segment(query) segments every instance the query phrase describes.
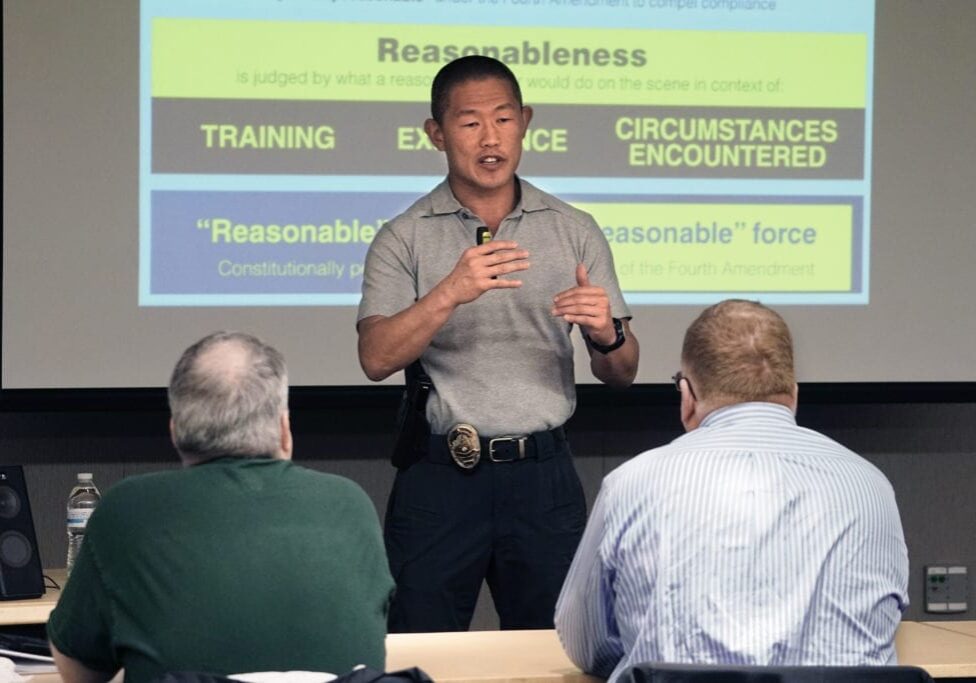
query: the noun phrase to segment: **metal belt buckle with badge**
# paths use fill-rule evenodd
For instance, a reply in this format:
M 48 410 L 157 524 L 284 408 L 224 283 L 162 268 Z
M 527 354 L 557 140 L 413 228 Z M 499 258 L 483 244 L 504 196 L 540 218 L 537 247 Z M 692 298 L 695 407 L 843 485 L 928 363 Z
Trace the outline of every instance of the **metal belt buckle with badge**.
M 447 434 L 447 444 L 453 460 L 463 470 L 471 470 L 479 463 L 481 456 L 480 442 L 477 430 L 472 426 L 465 423 L 460 423 L 453 426 Z

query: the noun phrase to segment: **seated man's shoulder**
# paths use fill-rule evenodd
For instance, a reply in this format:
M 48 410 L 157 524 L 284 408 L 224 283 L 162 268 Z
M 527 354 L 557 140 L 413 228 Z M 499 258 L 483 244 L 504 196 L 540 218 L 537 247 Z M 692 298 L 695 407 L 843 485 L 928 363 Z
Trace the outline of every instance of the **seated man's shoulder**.
M 875 479 L 890 487 L 888 479 L 878 467 L 863 456 L 830 437 L 815 430 L 803 427 L 797 427 L 800 433 L 807 436 L 802 445 L 794 446 L 802 458 L 806 445 L 810 452 L 820 457 L 824 463 L 825 467 L 831 468 L 841 475 L 847 475 L 851 473 L 857 473 L 866 478 Z
M 663 473 L 672 468 L 686 468 L 688 461 L 688 449 L 682 442 L 683 436 L 673 442 L 641 452 L 623 463 L 607 475 L 604 480 L 604 485 L 608 487 L 627 485 L 636 480 L 646 480 L 651 484 L 660 480 Z
M 372 504 L 366 492 L 358 483 L 347 477 L 294 464 L 291 470 L 296 478 L 309 488 L 327 496 L 340 500 L 348 501 L 352 504 Z
M 129 476 L 103 489 L 101 499 L 88 524 L 86 535 L 102 539 L 111 538 L 120 543 L 125 543 L 127 538 L 138 536 L 140 524 L 159 518 L 161 511 L 168 509 L 173 505 L 174 493 L 181 490 L 184 469 L 176 469 Z
M 112 508 L 119 506 L 125 506 L 142 501 L 158 492 L 181 486 L 185 476 L 183 467 L 168 470 L 128 476 L 105 489 L 98 509 Z
M 295 464 L 292 468 L 296 476 L 300 477 L 309 482 L 325 488 L 352 495 L 366 494 L 361 486 L 351 479 L 345 476 L 311 468 L 301 465 Z
M 870 461 L 837 441 L 812 429 L 798 427 L 783 442 L 770 441 L 767 434 L 757 442 L 730 443 L 722 433 L 699 429 L 683 434 L 667 444 L 642 452 L 622 464 L 606 476 L 605 483 L 611 486 L 627 485 L 636 480 L 646 480 L 649 487 L 668 480 L 669 474 L 688 482 L 696 478 L 687 471 L 691 463 L 696 463 L 701 474 L 711 470 L 705 465 L 709 462 L 724 461 L 754 447 L 783 460 L 785 466 L 804 466 L 816 464 L 817 470 L 824 476 L 844 481 L 844 487 L 867 483 L 890 490 L 891 485 L 884 473 Z
M 215 471 L 180 468 L 128 477 L 107 488 L 98 509 L 119 514 L 157 504 L 173 497 L 194 498 L 202 491 L 216 494 L 218 490 L 229 492 L 225 495 L 238 495 L 247 487 L 232 486 Z M 286 473 L 282 478 L 273 477 L 265 480 L 265 484 L 295 492 L 302 491 L 315 496 L 325 496 L 335 500 L 347 500 L 356 502 L 369 501 L 368 496 L 361 486 L 349 478 L 290 463 L 282 465 L 278 471 Z

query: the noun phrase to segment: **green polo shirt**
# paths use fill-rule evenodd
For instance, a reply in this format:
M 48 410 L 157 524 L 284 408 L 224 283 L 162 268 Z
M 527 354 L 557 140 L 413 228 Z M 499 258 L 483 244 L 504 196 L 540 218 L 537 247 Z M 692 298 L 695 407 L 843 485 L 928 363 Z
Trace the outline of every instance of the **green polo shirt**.
M 386 616 L 392 585 L 375 508 L 361 488 L 347 479 L 306 469 L 290 462 L 265 458 L 222 458 L 193 467 L 129 478 L 111 488 L 89 521 L 85 541 L 70 578 L 48 624 L 49 638 L 61 652 L 98 671 L 125 669 L 127 682 L 147 681 L 168 671 L 187 670 L 221 674 L 268 670 L 305 670 L 344 673 L 359 663 L 384 670 Z

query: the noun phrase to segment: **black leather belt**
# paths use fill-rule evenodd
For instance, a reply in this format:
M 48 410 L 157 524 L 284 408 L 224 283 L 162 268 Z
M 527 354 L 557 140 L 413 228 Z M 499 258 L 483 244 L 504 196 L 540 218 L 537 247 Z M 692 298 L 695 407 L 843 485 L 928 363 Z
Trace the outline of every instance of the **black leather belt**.
M 481 461 L 503 463 L 532 458 L 543 460 L 553 456 L 566 439 L 564 427 L 558 427 L 548 431 L 543 431 L 521 436 L 479 437 L 481 453 Z M 437 463 L 445 463 L 456 464 L 449 450 L 447 435 L 441 434 L 431 434 L 427 454 L 427 460 Z

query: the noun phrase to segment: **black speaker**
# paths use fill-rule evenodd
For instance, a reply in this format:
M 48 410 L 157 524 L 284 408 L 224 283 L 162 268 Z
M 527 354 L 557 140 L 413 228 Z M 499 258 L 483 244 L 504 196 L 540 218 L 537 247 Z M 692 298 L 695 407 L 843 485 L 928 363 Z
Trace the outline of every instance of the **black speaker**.
M 36 598 L 44 594 L 44 581 L 27 490 L 22 468 L 18 465 L 0 465 L 0 600 Z

